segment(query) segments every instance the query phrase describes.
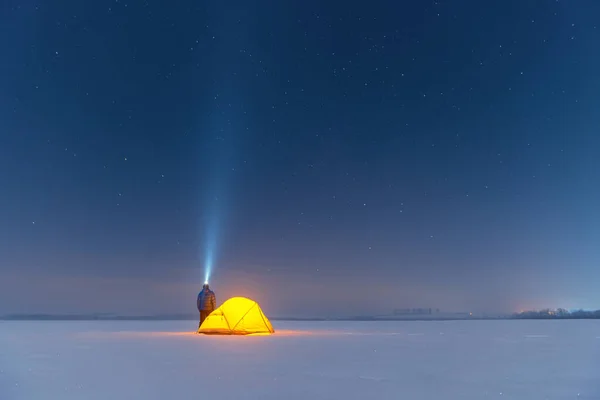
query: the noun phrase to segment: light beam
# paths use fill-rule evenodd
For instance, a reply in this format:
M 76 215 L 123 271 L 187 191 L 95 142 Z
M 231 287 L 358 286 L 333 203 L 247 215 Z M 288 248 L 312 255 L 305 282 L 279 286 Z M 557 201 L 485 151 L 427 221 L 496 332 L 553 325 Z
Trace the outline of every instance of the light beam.
M 203 85 L 199 91 L 205 95 L 202 119 L 204 125 L 200 136 L 202 140 L 199 160 L 202 160 L 202 185 L 200 189 L 202 194 L 202 238 L 199 245 L 199 260 L 204 270 L 204 282 L 209 283 L 219 265 L 220 256 L 225 244 L 228 221 L 231 216 L 232 191 L 236 174 L 243 137 L 240 133 L 247 129 L 244 123 L 246 112 L 243 106 L 245 95 L 239 89 L 245 87 L 245 83 L 237 73 L 247 58 L 239 53 L 227 50 L 238 45 L 239 33 L 238 19 L 234 10 L 226 9 L 217 2 L 212 9 L 210 5 L 206 11 L 211 14 L 213 38 L 218 36 L 220 45 L 207 48 L 202 54 L 203 60 L 211 60 L 211 64 L 202 79 Z M 212 79 L 206 79 L 206 75 L 210 75 Z
M 217 239 L 216 241 L 217 233 L 217 213 L 214 207 L 211 207 L 212 211 L 212 215 L 209 216 L 210 221 L 207 225 L 206 230 L 206 236 L 204 250 L 204 283 L 208 284 L 212 274 L 215 258 Z

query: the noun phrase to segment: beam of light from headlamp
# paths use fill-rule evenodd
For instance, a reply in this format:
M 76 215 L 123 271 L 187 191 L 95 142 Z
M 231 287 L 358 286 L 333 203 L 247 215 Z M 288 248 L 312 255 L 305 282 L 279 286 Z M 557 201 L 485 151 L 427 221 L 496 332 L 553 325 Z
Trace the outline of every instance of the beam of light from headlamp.
M 215 214 L 208 217 L 210 221 L 206 227 L 206 232 L 204 250 L 204 260 L 203 258 L 204 266 L 204 283 L 208 284 L 212 274 L 215 258 L 215 254 L 217 250 L 216 246 L 217 242 L 217 218 Z M 213 210 L 214 213 L 217 210 Z
M 220 261 L 225 244 L 229 222 L 234 182 L 238 173 L 236 168 L 240 160 L 239 155 L 244 137 L 239 134 L 248 128 L 244 124 L 246 112 L 244 107 L 245 95 L 239 91 L 246 86 L 246 82 L 237 73 L 243 64 L 248 61 L 246 56 L 237 52 L 232 52 L 228 49 L 238 46 L 240 38 L 246 37 L 246 33 L 240 30 L 239 19 L 247 17 L 247 8 L 231 9 L 217 2 L 209 2 L 205 10 L 213 22 L 211 29 L 214 36 L 219 38 L 220 46 L 209 46 L 203 54 L 203 60 L 211 60 L 205 74 L 211 76 L 211 85 L 202 87 L 202 93 L 208 94 L 203 119 L 201 152 L 199 158 L 202 162 L 201 206 L 203 210 L 199 261 L 204 271 L 204 282 L 208 283 L 220 266 Z M 203 78 L 201 82 L 209 82 Z

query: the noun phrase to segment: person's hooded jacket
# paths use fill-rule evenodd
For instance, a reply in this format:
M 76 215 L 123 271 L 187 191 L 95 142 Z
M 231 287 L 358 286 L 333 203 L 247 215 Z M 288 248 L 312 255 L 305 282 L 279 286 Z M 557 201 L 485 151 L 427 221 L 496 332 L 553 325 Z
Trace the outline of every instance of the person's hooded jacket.
M 199 311 L 214 311 L 216 308 L 216 297 L 214 292 L 208 288 L 203 288 L 198 295 L 197 300 L 197 307 Z

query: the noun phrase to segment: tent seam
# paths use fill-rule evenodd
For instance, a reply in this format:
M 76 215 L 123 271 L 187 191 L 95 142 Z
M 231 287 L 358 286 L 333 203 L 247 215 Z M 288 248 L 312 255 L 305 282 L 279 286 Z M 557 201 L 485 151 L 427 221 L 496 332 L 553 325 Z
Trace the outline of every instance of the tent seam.
M 227 324 L 227 326 L 230 331 L 232 330 L 230 326 L 229 322 L 224 312 L 223 313 L 223 317 L 225 320 Z
M 262 319 L 265 326 L 266 327 L 268 328 L 270 326 L 266 323 L 265 318 L 265 317 L 262 311 L 263 310 L 260 310 L 261 318 Z M 272 325 L 270 330 L 269 328 L 269 332 L 272 333 L 274 332 L 271 332 L 273 328 L 272 329 Z
M 235 326 L 230 330 L 233 331 L 245 317 L 257 304 L 255 301 L 254 303 L 242 316 L 238 321 Z

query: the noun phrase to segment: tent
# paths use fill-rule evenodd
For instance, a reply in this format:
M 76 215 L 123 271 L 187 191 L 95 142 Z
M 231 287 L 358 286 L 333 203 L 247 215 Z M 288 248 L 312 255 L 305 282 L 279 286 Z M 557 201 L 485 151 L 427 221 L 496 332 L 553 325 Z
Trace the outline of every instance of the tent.
M 235 297 L 227 300 L 207 317 L 199 328 L 197 333 L 208 334 L 237 335 L 246 335 L 250 334 L 257 335 L 268 335 L 275 332 L 270 322 L 263 313 L 259 305 L 255 301 L 242 297 Z

